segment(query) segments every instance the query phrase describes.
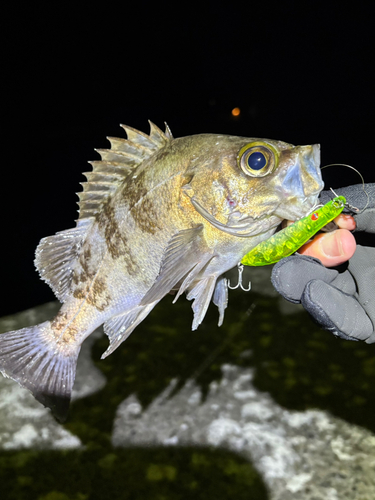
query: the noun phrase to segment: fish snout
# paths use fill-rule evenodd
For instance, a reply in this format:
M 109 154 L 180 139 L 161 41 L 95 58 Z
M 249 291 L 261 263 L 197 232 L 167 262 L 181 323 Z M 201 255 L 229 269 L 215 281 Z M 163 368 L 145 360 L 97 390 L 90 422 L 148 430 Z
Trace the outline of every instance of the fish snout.
M 315 145 L 303 146 L 301 148 L 301 177 L 304 194 L 307 197 L 311 197 L 319 194 L 323 188 L 324 184 L 321 176 L 320 163 L 320 144 L 313 144 Z
M 324 186 L 321 175 L 320 164 L 320 144 L 314 144 L 316 145 L 298 146 L 294 147 L 293 162 L 289 167 L 287 172 L 282 182 L 282 189 L 286 196 L 304 198 L 310 198 L 318 195 Z
M 293 220 L 300 218 L 306 214 L 317 202 L 319 194 L 324 186 L 321 175 L 320 164 L 320 144 L 315 145 L 297 146 L 292 149 L 289 154 L 287 170 L 281 181 L 281 189 L 282 203 L 278 206 L 277 215 L 282 218 Z
M 307 154 L 307 156 L 310 156 L 311 158 L 312 163 L 319 169 L 320 163 L 320 144 L 315 144 L 313 145 L 303 146 L 303 148 L 306 148 Z

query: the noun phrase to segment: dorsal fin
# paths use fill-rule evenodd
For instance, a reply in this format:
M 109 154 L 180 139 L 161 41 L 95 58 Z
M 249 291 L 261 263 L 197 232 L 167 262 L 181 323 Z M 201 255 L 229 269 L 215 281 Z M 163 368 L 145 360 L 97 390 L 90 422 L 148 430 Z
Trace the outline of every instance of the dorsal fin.
M 156 151 L 164 147 L 167 142 L 171 140 L 170 130 L 167 137 L 158 127 L 150 121 L 150 136 L 144 133 L 125 125 L 120 125 L 127 132 L 127 139 L 108 137 L 111 145 L 111 149 L 98 149 L 97 152 L 101 155 L 101 160 L 89 162 L 93 166 L 93 171 L 84 173 L 88 182 L 81 183 L 83 187 L 83 191 L 78 193 L 79 199 L 79 220 L 92 217 L 100 211 L 102 205 L 106 200 L 118 187 L 133 169 L 145 160 L 152 156 Z
M 167 138 L 172 140 L 173 138 L 172 132 L 171 131 L 167 123 L 165 122 L 164 121 L 165 125 L 165 129 L 166 127 L 165 134 L 165 135 Z
M 92 222 L 90 219 L 78 221 L 77 227 L 56 233 L 56 234 L 42 239 L 38 245 L 36 250 L 34 263 L 42 278 L 51 288 L 60 301 L 64 302 L 70 291 L 74 263 L 79 255 L 80 249 L 90 227 Z
M 94 161 L 90 162 L 93 168 L 92 172 L 85 173 L 88 182 L 82 183 L 83 191 L 78 193 L 79 199 L 80 212 L 76 227 L 42 239 L 36 250 L 35 264 L 43 280 L 48 283 L 59 300 L 63 302 L 70 292 L 74 265 L 80 254 L 80 250 L 94 221 L 94 217 L 102 208 L 103 204 L 125 179 L 133 169 L 160 149 L 170 140 L 160 129 L 150 122 L 150 132 L 149 136 L 130 127 L 123 126 L 127 133 L 129 139 L 113 138 L 108 138 L 111 144 L 111 148 L 107 150 L 97 150 L 101 156 L 101 161 Z

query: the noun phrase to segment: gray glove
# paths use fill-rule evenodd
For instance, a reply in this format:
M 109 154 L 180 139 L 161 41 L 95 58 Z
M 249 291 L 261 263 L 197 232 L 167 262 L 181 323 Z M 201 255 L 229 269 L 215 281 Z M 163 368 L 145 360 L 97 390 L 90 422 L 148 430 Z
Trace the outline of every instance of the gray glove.
M 349 340 L 362 340 L 368 343 L 375 343 L 375 248 L 357 245 L 356 252 L 350 260 L 346 271 L 341 273 L 334 269 L 325 268 L 318 259 L 296 254 L 280 261 L 274 266 L 271 279 L 276 290 L 290 302 L 301 303 L 317 322 L 337 336 Z M 375 184 L 366 184 L 365 189 L 369 197 L 364 193 L 362 185 L 357 185 L 337 190 L 337 195 L 344 195 L 348 203 L 358 208 L 361 212 L 353 215 L 357 225 L 356 231 L 365 231 L 369 233 L 375 233 Z M 322 193 L 320 199 L 323 204 L 334 196 L 327 191 Z

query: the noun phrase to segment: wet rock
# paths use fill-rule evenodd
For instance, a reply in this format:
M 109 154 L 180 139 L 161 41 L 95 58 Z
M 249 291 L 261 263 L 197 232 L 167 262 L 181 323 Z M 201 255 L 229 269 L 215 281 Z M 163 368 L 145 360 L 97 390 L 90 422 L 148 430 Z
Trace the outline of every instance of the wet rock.
M 136 394 L 128 391 L 126 399 L 120 404 L 114 418 L 99 396 L 93 408 L 107 414 L 110 424 L 113 418 L 112 448 L 103 450 L 104 456 L 116 457 L 116 450 L 130 447 L 142 449 L 168 447 L 188 449 L 192 447 L 227 450 L 246 459 L 256 467 L 268 488 L 270 500 L 358 500 L 375 498 L 375 436 L 366 429 L 350 424 L 321 410 L 293 411 L 283 408 L 266 392 L 259 391 L 253 382 L 255 369 L 247 366 L 243 367 L 221 363 L 222 378 L 210 382 L 207 394 L 191 379 L 177 392 L 178 378 L 174 379 L 147 407 L 143 407 Z M 55 421 L 50 412 L 35 401 L 31 394 L 10 380 L 0 377 L 0 448 L 5 452 L 12 450 L 45 450 L 80 449 L 87 443 Z M 106 379 L 93 363 L 91 356 L 92 345 L 101 333 L 96 331 L 83 345 L 79 361 L 73 399 L 86 398 L 105 386 Z M 0 331 L 7 331 L 43 321 L 53 316 L 59 307 L 59 303 L 52 303 L 0 320 Z M 260 353 L 255 342 L 249 350 L 245 342 L 245 350 L 237 356 L 238 362 L 254 359 Z M 273 294 L 272 290 L 262 286 L 262 277 L 255 275 L 253 284 L 255 291 Z M 98 436 L 105 442 L 99 427 L 91 430 L 96 451 L 100 446 Z M 145 344 L 136 344 L 138 350 L 129 352 L 128 361 L 134 359 L 139 350 L 147 347 L 150 337 L 145 335 Z M 76 430 L 93 423 L 80 422 L 76 415 Z M 154 479 L 161 471 L 154 467 L 149 474 Z M 161 374 L 158 387 L 162 387 L 167 374 Z M 243 324 L 239 322 L 238 329 L 244 330 Z M 368 376 L 372 365 L 367 364 Z M 263 344 L 267 337 L 262 333 Z M 150 360 L 154 351 L 150 348 Z M 171 474 L 169 470 L 163 474 Z
M 81 446 L 80 440 L 67 431 L 59 424 L 55 420 L 52 416 L 50 411 L 37 402 L 27 390 L 20 387 L 11 380 L 7 380 L 2 377 L 0 380 L 0 449 L 7 450 L 26 449 L 69 449 Z
M 212 383 L 206 399 L 202 402 L 201 390 L 191 380 L 178 393 L 170 397 L 178 381 L 173 381 L 148 408 L 143 411 L 135 395 L 128 398 L 120 405 L 115 419 L 112 442 L 116 447 L 141 446 L 207 446 L 224 448 L 240 454 L 249 459 L 260 473 L 269 489 L 271 500 L 356 499 L 375 498 L 375 436 L 367 430 L 349 424 L 322 411 L 311 410 L 303 412 L 289 411 L 276 404 L 268 394 L 259 391 L 252 385 L 253 370 L 226 365 L 222 369 L 223 377 L 220 383 Z

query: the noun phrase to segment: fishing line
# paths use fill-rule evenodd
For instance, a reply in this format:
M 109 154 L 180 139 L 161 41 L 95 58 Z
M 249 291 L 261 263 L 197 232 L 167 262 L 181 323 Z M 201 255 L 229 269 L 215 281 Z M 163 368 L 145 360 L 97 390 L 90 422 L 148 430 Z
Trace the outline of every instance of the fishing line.
M 331 164 L 321 167 L 321 170 L 328 167 L 337 166 L 341 166 L 346 167 L 353 170 L 360 176 L 362 183 L 362 188 L 367 198 L 367 202 L 364 208 L 361 210 L 348 203 L 346 204 L 349 208 L 354 210 L 358 213 L 362 213 L 367 207 L 369 205 L 370 199 L 368 194 L 366 190 L 365 189 L 365 183 L 364 179 L 362 175 L 357 169 L 350 165 L 346 164 L 339 164 L 335 163 L 337 164 Z M 337 195 L 331 187 L 330 189 L 336 197 Z
M 196 381 L 206 369 L 210 367 L 214 361 L 228 345 L 230 345 L 241 330 L 241 328 L 236 328 L 232 334 L 226 336 L 222 342 L 208 355 L 193 373 L 190 378 L 190 380 Z M 252 313 L 256 306 L 253 302 L 248 309 L 241 316 L 240 321 L 245 321 Z

